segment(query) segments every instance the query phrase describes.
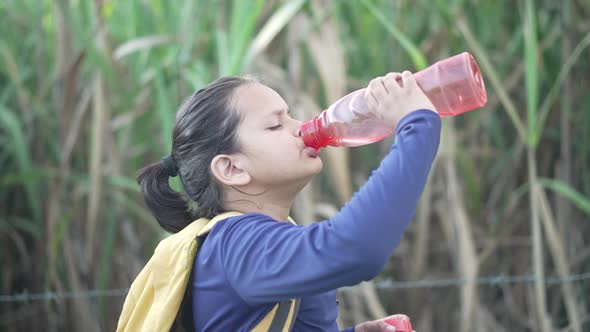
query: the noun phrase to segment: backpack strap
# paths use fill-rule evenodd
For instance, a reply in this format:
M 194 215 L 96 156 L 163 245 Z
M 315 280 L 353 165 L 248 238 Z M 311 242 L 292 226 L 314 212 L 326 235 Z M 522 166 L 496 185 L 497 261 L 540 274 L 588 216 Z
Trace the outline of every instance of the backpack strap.
M 287 332 L 291 331 L 297 316 L 299 308 L 300 303 L 300 299 L 293 299 L 288 301 L 283 301 L 278 304 L 278 308 L 274 318 L 269 329 L 269 332 Z
M 300 299 L 292 299 L 290 300 L 282 301 L 276 304 L 270 311 L 252 330 L 252 332 L 287 332 L 291 331 L 299 309 Z
M 194 332 L 194 326 L 192 304 L 193 299 L 192 296 L 192 285 L 193 281 L 192 264 L 189 273 L 189 280 L 176 318 L 170 331 L 177 332 Z M 191 225 L 199 230 L 196 237 L 194 239 L 193 245 L 195 248 L 195 258 L 206 237 L 215 224 L 220 221 L 231 217 L 243 214 L 239 212 L 227 212 L 218 215 L 210 220 L 203 218 L 196 221 Z
M 224 220 L 231 217 L 242 215 L 244 213 L 233 211 L 229 211 L 231 212 L 226 212 L 218 215 L 210 220 L 199 232 L 196 237 L 200 237 L 205 235 L 209 233 L 214 226 L 220 221 Z

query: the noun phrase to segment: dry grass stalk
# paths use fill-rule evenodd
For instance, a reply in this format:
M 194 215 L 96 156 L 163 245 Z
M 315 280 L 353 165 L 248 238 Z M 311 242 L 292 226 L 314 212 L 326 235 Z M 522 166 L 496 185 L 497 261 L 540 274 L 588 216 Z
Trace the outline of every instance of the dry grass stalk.
M 89 174 L 90 178 L 90 189 L 88 199 L 88 210 L 85 235 L 86 237 L 85 257 L 88 262 L 92 261 L 94 254 L 94 248 L 96 241 L 96 232 L 100 209 L 102 205 L 104 164 L 103 162 L 106 124 L 108 120 L 107 115 L 104 87 L 104 82 L 99 72 L 95 81 L 93 101 L 91 145 Z
M 551 332 L 551 323 L 548 317 L 546 303 L 545 277 L 544 270 L 543 243 L 542 238 L 541 227 L 539 217 L 538 198 L 536 197 L 538 190 L 536 189 L 537 183 L 536 163 L 533 150 L 529 148 L 527 152 L 529 182 L 531 186 L 529 198 L 531 215 L 530 220 L 532 243 L 533 270 L 535 277 L 534 292 L 536 299 L 534 302 L 537 317 L 538 329 L 543 332 Z
M 531 187 L 536 191 L 535 197 L 539 200 L 539 206 L 541 214 L 541 219 L 550 252 L 557 270 L 559 277 L 566 280 L 570 275 L 569 267 L 564 242 L 563 244 L 561 233 L 556 226 L 555 219 L 544 190 L 537 184 Z M 570 323 L 570 327 L 573 332 L 582 332 L 582 324 L 576 298 L 576 294 L 571 283 L 562 283 L 561 288 L 563 293 L 566 309 Z
M 465 203 L 461 189 L 462 187 L 459 181 L 455 164 L 456 154 L 455 147 L 458 143 L 455 136 L 455 130 L 453 120 L 446 122 L 446 127 L 443 132 L 444 136 L 443 143 L 444 145 L 442 155 L 447 183 L 448 189 L 446 196 L 448 207 L 447 222 L 454 225 L 457 243 L 458 266 L 461 278 L 467 282 L 461 286 L 461 331 L 466 332 L 472 331 L 474 326 L 475 308 L 478 307 L 477 293 L 477 289 L 475 281 L 478 275 L 478 264 L 477 255 L 470 223 L 466 212 Z
M 89 175 L 90 179 L 90 190 L 88 198 L 88 210 L 85 237 L 86 235 L 85 258 L 89 263 L 93 260 L 94 254 L 97 224 L 100 216 L 100 209 L 103 199 L 104 183 L 103 185 L 105 149 L 107 129 L 107 124 L 110 120 L 109 101 L 107 97 L 105 80 L 100 68 L 96 73 L 94 84 L 91 138 L 90 165 Z M 102 3 L 97 1 L 95 15 L 97 22 L 96 45 L 115 70 L 119 69 L 114 58 L 108 42 L 104 20 L 102 16 Z
M 573 72 L 565 78 L 562 86 L 560 107 L 562 111 L 560 114 L 560 159 L 556 165 L 556 178 L 566 183 L 572 183 L 572 178 L 573 161 L 572 154 L 572 146 L 571 113 L 574 103 L 574 98 L 573 94 L 574 88 Z M 574 35 L 572 27 L 572 19 L 571 0 L 564 0 L 561 10 L 561 26 L 564 28 L 561 45 L 561 54 L 562 62 L 566 62 L 572 50 Z M 572 215 L 571 206 L 565 198 L 558 197 L 556 209 L 557 219 L 560 221 L 558 226 L 564 242 L 568 243 L 567 239 L 572 237 L 573 230 L 571 219 Z M 573 253 L 571 244 L 566 250 L 566 254 Z

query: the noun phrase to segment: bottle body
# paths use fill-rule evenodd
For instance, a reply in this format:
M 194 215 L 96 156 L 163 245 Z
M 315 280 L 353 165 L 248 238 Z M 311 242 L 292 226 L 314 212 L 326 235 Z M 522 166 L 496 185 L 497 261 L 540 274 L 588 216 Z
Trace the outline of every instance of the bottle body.
M 305 145 L 318 149 L 327 146 L 345 146 L 352 147 L 372 143 L 383 139 L 393 134 L 392 129 L 382 122 L 373 114 L 369 110 L 364 98 L 364 88 L 348 94 L 334 103 L 317 117 L 302 124 L 301 130 Z M 434 105 L 441 116 L 454 116 L 484 106 L 487 101 L 485 86 L 478 66 L 474 58 L 469 53 L 465 52 L 438 62 L 427 68 L 414 74 L 418 84 Z
M 442 60 L 423 70 L 418 72 L 414 75 L 418 84 L 434 105 L 441 116 L 453 116 L 482 107 L 487 103 L 487 96 L 483 79 L 478 65 L 472 55 L 467 52 L 464 52 L 452 57 Z

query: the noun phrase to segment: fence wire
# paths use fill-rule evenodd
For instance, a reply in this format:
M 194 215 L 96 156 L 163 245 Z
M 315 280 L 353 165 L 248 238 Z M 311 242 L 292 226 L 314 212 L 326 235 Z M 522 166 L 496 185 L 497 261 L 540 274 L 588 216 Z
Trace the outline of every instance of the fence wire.
M 475 283 L 481 286 L 495 286 L 507 284 L 526 283 L 532 283 L 540 280 L 539 277 L 533 274 L 528 275 L 514 276 L 500 275 L 476 278 L 472 280 L 456 278 L 450 279 L 425 280 L 409 281 L 399 281 L 391 279 L 386 280 L 375 283 L 377 289 L 390 290 L 401 289 L 439 288 L 450 287 L 458 287 L 470 283 Z M 32 293 L 24 292 L 16 294 L 12 294 L 0 295 L 0 303 L 17 302 L 50 301 L 55 301 L 79 298 L 118 297 L 124 297 L 130 288 L 120 288 L 118 289 L 97 289 L 75 292 L 54 292 L 50 291 L 39 293 Z M 565 278 L 551 277 L 545 277 L 543 282 L 548 285 L 577 282 L 590 279 L 590 272 L 571 275 Z M 345 287 L 341 290 L 348 290 L 353 287 Z

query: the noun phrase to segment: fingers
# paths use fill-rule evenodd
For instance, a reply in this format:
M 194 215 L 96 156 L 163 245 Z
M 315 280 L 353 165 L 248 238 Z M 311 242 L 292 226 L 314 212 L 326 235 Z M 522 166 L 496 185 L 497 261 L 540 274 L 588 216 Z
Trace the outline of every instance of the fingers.
M 369 85 L 369 89 L 372 94 L 378 103 L 380 99 L 381 100 L 387 96 L 388 92 L 385 88 L 382 83 L 383 77 L 377 77 L 371 81 Z
M 373 94 L 370 88 L 366 88 L 364 92 L 364 96 L 363 96 L 366 103 L 369 108 L 370 109 L 374 110 L 378 108 L 379 103 L 375 96 Z
M 404 95 L 409 93 L 417 87 L 417 85 L 414 75 L 409 71 L 405 71 L 402 73 L 390 73 L 386 75 L 382 82 L 385 88 L 389 94 L 400 95 Z
M 403 73 L 392 72 L 387 74 L 385 77 L 378 77 L 372 80 L 369 85 L 369 89 L 372 95 L 377 102 L 382 98 L 389 94 L 399 94 L 404 88 L 413 87 L 416 83 L 412 73 L 408 71 L 404 71 Z M 365 97 L 367 98 L 370 96 L 366 93 Z
M 368 109 L 393 128 L 395 128 L 397 121 L 407 114 L 419 109 L 433 109 L 434 107 L 419 87 L 414 76 L 408 70 L 402 73 L 392 72 L 382 77 L 378 77 L 372 80 L 365 91 L 364 96 Z
M 391 94 L 398 94 L 402 88 L 400 84 L 402 81 L 402 74 L 398 73 L 388 73 L 385 77 L 382 82 L 387 91 Z
M 417 85 L 415 78 L 412 74 L 412 73 L 408 71 L 404 71 L 402 74 L 402 78 L 403 86 L 409 89 L 412 89 L 416 87 Z

